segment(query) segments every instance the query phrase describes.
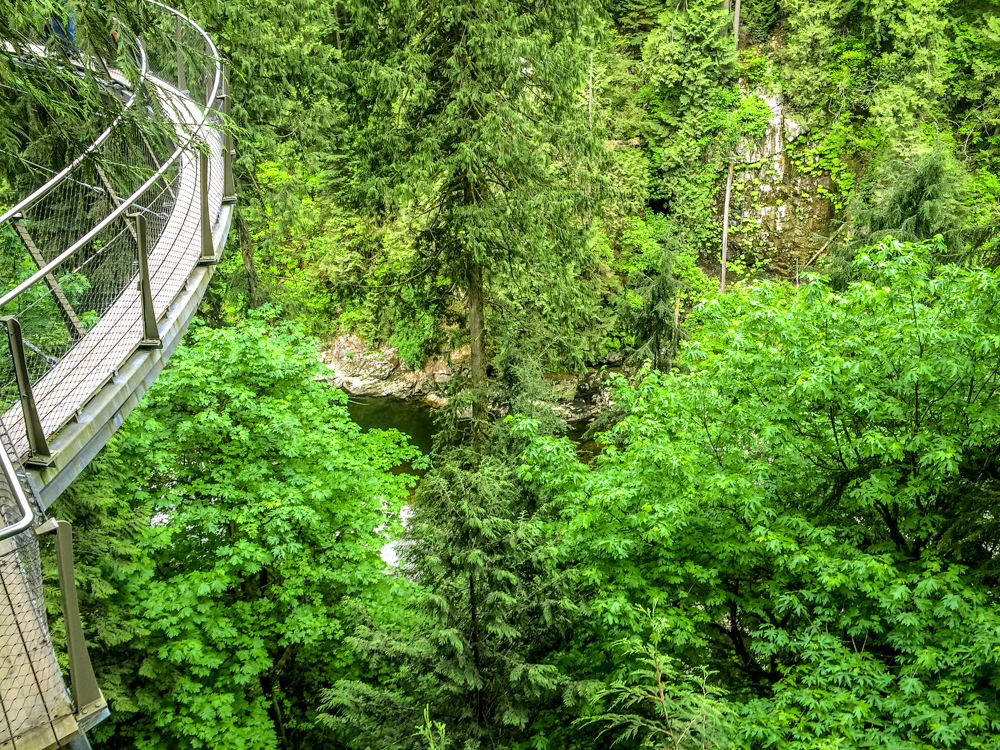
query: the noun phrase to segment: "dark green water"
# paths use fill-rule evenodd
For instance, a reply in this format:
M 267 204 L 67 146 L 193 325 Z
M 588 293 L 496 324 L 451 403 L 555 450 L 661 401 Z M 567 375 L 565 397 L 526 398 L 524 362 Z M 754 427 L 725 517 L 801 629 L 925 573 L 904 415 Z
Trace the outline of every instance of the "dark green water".
M 436 430 L 433 418 L 433 409 L 428 405 L 418 402 L 388 397 L 349 396 L 348 409 L 351 418 L 365 431 L 372 429 L 395 429 L 408 436 L 411 444 L 417 447 L 424 453 L 429 453 L 432 447 L 432 440 Z
M 372 429 L 395 429 L 408 436 L 410 443 L 420 449 L 425 454 L 430 452 L 436 428 L 434 422 L 434 409 L 424 403 L 388 397 L 349 396 L 348 409 L 351 418 L 365 431 Z M 589 425 L 589 421 L 577 421 L 568 424 L 567 436 L 578 443 Z M 596 453 L 596 446 L 591 440 L 579 445 L 578 450 L 582 459 L 589 462 Z

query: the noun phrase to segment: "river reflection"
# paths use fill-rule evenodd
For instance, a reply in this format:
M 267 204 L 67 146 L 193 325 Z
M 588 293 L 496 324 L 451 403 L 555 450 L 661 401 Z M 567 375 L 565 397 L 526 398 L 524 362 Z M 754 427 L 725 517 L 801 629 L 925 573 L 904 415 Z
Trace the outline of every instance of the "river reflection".
M 422 402 L 389 397 L 349 396 L 348 409 L 351 419 L 366 432 L 372 429 L 395 429 L 407 436 L 411 444 L 420 449 L 422 453 L 429 454 L 437 428 L 434 421 L 435 409 Z M 580 441 L 590 424 L 590 419 L 567 423 L 567 437 L 577 443 L 577 452 L 582 460 L 590 463 L 599 451 L 593 440 Z M 414 470 L 408 463 L 398 470 L 420 476 L 425 472 Z

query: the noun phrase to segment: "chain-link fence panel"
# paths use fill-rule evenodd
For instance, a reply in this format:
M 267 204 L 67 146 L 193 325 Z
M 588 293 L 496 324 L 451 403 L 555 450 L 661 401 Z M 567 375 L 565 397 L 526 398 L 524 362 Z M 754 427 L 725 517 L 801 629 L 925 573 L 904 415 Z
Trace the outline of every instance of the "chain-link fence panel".
M 29 528 L 14 536 L 0 541 L 0 707 L 2 714 L 0 725 L 0 744 L 45 746 L 71 733 L 75 726 L 71 701 L 50 639 L 42 594 L 42 573 L 38 540 L 33 530 L 42 517 L 40 509 L 29 494 L 36 522 Z M 15 494 L 24 491 L 15 485 L 26 485 L 22 468 L 15 457 L 8 462 L 14 476 L 0 470 L 0 514 L 6 527 L 17 523 L 24 515 Z M 0 449 L 11 455 L 12 446 L 5 431 L 0 427 Z
M 122 121 L 94 152 L 85 155 L 67 174 L 0 225 L 0 261 L 33 273 L 0 298 L 0 317 L 17 319 L 23 341 L 24 368 L 44 436 L 54 435 L 108 381 L 143 339 L 142 298 L 137 285 L 139 264 L 135 214 L 147 218 L 147 247 L 155 317 L 162 316 L 200 259 L 202 222 L 215 227 L 223 199 L 225 164 L 220 116 L 204 104 L 215 104 L 222 89 L 221 64 L 210 41 L 196 25 L 166 6 L 148 1 L 145 8 L 146 115 L 168 128 L 148 128 L 132 121 Z M 0 356 L 0 420 L 9 432 L 18 456 L 29 450 L 28 432 L 14 362 L 9 352 Z M 200 152 L 207 154 L 206 196 L 208 212 L 202 216 Z

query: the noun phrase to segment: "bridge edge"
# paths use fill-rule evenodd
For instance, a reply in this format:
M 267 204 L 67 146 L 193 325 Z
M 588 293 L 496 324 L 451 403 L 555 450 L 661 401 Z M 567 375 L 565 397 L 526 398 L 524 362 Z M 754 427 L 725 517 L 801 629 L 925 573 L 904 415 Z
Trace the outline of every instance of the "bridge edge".
M 191 271 L 186 288 L 171 307 L 167 317 L 160 325 L 163 349 L 136 350 L 119 369 L 118 376 L 106 385 L 57 436 L 50 440 L 50 447 L 58 456 L 52 468 L 25 470 L 28 480 L 43 510 L 47 509 L 66 489 L 108 442 L 155 380 L 182 339 L 202 300 L 216 266 L 200 266 Z M 227 241 L 235 210 L 235 205 L 225 204 L 221 208 L 213 236 L 216 257 L 220 257 Z

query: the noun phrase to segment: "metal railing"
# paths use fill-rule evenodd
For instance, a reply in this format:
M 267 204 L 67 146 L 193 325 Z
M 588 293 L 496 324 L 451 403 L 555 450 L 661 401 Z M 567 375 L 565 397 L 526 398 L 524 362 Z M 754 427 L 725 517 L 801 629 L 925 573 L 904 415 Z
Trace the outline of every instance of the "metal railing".
M 106 75 L 105 84 L 127 87 L 128 94 L 121 111 L 104 131 L 77 157 L 10 209 L 0 214 L 0 234 L 4 227 L 13 228 L 17 217 L 45 217 L 50 207 L 44 200 L 49 193 L 59 187 L 76 184 L 81 190 L 94 189 L 93 164 L 104 157 L 103 149 L 107 148 L 113 133 L 137 102 L 148 72 L 148 63 L 145 47 L 129 28 L 122 26 L 119 30 L 119 45 L 129 51 L 128 56 L 136 61 L 137 72 L 107 66 L 101 60 L 100 67 Z M 39 40 L 25 40 L 18 50 L 8 49 L 9 53 L 17 52 L 44 55 L 47 47 Z M 82 67 L 87 63 L 68 60 L 68 64 Z M 74 226 L 70 224 L 62 229 L 66 232 L 71 232 Z M 97 65 L 92 62 L 87 66 L 93 69 Z
M 142 89 L 130 101 L 142 101 L 147 122 L 123 117 L 77 160 L 0 218 L 0 278 L 24 276 L 13 288 L 0 294 L 0 319 L 9 340 L 9 352 L 0 347 L 0 420 L 8 431 L 16 454 L 30 465 L 50 465 L 53 459 L 46 442 L 94 396 L 138 346 L 157 346 L 155 324 L 194 267 L 185 254 L 194 240 L 202 250 L 196 262 L 214 262 L 211 229 L 223 202 L 232 196 L 232 144 L 219 127 L 228 102 L 221 58 L 210 38 L 187 17 L 155 0 L 146 0 L 142 41 Z
M 44 514 L 24 469 L 56 463 L 49 445 L 53 437 L 97 395 L 139 348 L 160 346 L 159 322 L 180 297 L 196 266 L 217 263 L 213 231 L 224 203 L 236 200 L 232 172 L 232 143 L 220 128 L 229 104 L 221 58 L 209 37 L 190 19 L 156 0 L 144 0 L 141 40 L 133 36 L 138 75 L 125 75 L 101 62 L 109 85 L 134 82 L 120 115 L 83 153 L 0 217 L 0 329 L 8 344 L 0 343 L 0 591 L 0 746 L 50 748 L 63 745 L 107 715 L 107 705 L 94 678 L 78 614 L 69 525 L 59 520 L 38 525 Z M 68 693 L 52 646 L 42 598 L 38 537 L 54 533 L 72 689 Z M 27 45 L 33 55 L 45 52 Z

